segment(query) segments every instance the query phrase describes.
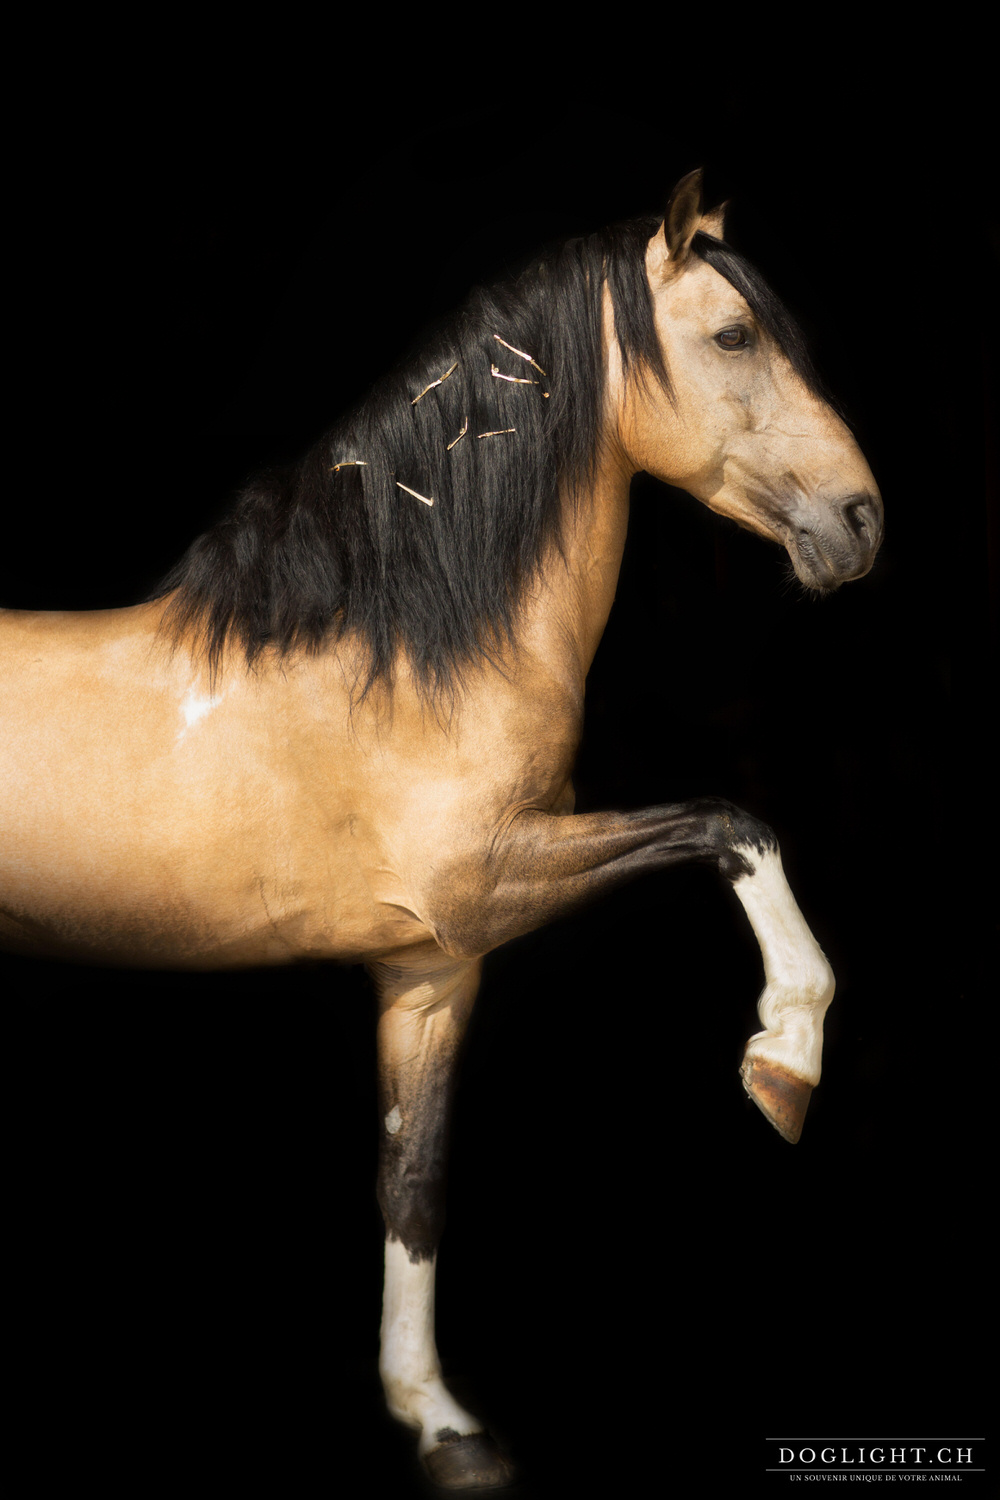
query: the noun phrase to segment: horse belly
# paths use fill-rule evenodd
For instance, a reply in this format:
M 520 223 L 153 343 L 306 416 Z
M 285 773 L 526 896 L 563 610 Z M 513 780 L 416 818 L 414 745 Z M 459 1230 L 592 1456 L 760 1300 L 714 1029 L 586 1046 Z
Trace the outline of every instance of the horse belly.
M 322 887 L 304 872 L 233 858 L 227 871 L 211 862 L 170 877 L 157 860 L 129 867 L 20 858 L 15 869 L 8 859 L 0 870 L 0 946 L 9 951 L 81 962 L 142 967 L 217 969 L 317 961 L 360 962 L 428 940 L 429 933 L 406 907 L 373 899 L 365 881 L 349 877 Z
M 227 968 L 321 960 L 356 962 L 428 939 L 428 931 L 408 907 L 406 895 L 369 839 L 355 833 L 356 820 L 264 789 L 244 789 L 230 806 L 221 793 L 199 799 L 189 786 L 164 799 L 136 772 L 128 789 L 94 787 L 61 796 L 22 765 L 17 797 L 0 799 L 0 946 L 12 951 L 78 961 L 148 967 Z

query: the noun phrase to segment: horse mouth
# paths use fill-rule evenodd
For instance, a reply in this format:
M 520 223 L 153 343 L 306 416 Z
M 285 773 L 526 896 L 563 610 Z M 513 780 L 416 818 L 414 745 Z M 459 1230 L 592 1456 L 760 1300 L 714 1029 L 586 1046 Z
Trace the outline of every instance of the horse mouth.
M 838 589 L 841 584 L 864 576 L 871 569 L 881 538 L 879 534 L 871 543 L 865 534 L 851 535 L 844 528 L 833 534 L 826 532 L 820 536 L 816 530 L 799 527 L 789 534 L 785 544 L 797 577 L 805 587 L 815 592 L 828 593 Z
M 786 545 L 796 576 L 804 586 L 815 592 L 827 593 L 835 591 L 845 579 L 845 575 L 826 554 L 814 536 L 805 532 L 798 532 L 790 538 Z

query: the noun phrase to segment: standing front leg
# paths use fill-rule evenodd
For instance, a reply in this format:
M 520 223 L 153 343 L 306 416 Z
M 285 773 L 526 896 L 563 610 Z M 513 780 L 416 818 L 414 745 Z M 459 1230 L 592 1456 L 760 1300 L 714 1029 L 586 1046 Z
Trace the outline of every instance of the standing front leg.
M 435 948 L 432 953 L 371 965 L 379 999 L 378 1056 L 381 1125 L 378 1194 L 386 1231 L 380 1371 L 389 1409 L 395 1418 L 420 1431 L 419 1452 L 433 1482 L 448 1488 L 487 1488 L 509 1483 L 513 1470 L 477 1420 L 456 1403 L 444 1384 L 434 1336 L 435 1259 L 444 1221 L 444 1193 L 448 1126 L 461 1044 L 479 985 L 481 962 L 452 960 Z
M 749 1039 L 741 1072 L 748 1092 L 785 1140 L 797 1142 L 812 1089 L 819 1082 L 823 1017 L 834 993 L 834 974 L 798 908 L 784 876 L 776 838 L 769 827 L 723 799 L 707 798 L 634 812 L 557 816 L 528 808 L 516 814 L 478 865 L 453 872 L 446 889 L 432 895 L 435 931 L 441 947 L 456 955 L 488 952 L 504 941 L 523 934 L 646 871 L 692 862 L 713 864 L 732 884 L 746 911 L 763 953 L 766 985 L 757 1007 L 765 1029 Z

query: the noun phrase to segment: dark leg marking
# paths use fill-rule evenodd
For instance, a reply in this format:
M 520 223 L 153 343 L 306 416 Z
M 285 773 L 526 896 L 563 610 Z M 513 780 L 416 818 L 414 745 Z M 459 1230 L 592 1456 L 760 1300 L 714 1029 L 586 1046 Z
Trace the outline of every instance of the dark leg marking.
M 477 866 L 449 873 L 447 888 L 432 895 L 433 920 L 439 945 L 457 956 L 479 956 L 515 936 L 527 933 L 646 872 L 689 863 L 712 864 L 733 883 L 756 868 L 756 856 L 778 848 L 771 828 L 724 799 L 706 798 L 633 812 L 590 814 L 564 817 L 528 810 L 515 819 L 504 837 Z
M 514 1470 L 478 1422 L 455 1401 L 444 1383 L 434 1337 L 434 1286 L 437 1248 L 444 1222 L 444 1185 L 449 1117 L 462 1041 L 478 987 L 480 964 L 450 960 L 438 951 L 409 959 L 404 967 L 378 963 L 371 968 L 379 993 L 379 1095 L 382 1118 L 378 1194 L 387 1232 L 380 1369 L 390 1413 L 421 1432 L 419 1452 L 433 1482 L 450 1489 L 496 1488 L 512 1481 Z

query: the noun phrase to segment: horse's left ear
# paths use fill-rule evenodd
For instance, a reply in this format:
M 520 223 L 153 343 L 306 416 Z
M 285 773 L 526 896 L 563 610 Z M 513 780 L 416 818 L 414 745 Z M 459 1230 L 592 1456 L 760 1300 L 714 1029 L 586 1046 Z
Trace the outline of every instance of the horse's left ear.
M 698 168 L 681 179 L 671 195 L 661 228 L 650 244 L 647 264 L 652 279 L 662 281 L 677 274 L 689 257 L 691 241 L 702 223 L 702 189 L 703 169 Z

